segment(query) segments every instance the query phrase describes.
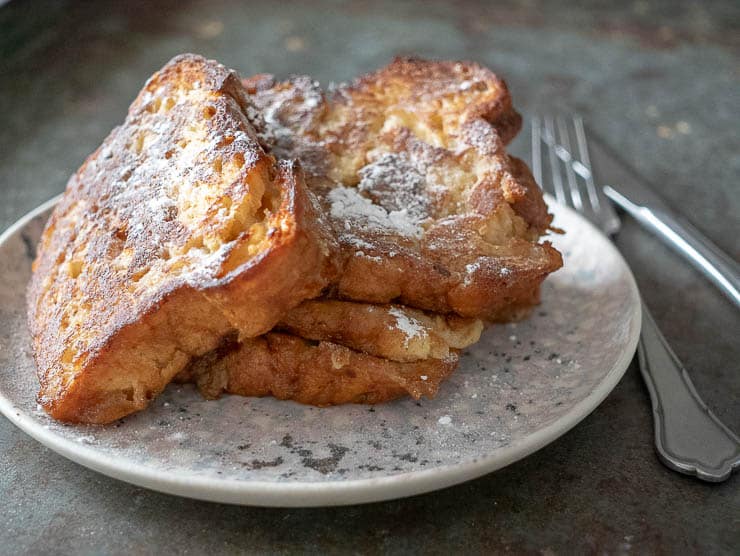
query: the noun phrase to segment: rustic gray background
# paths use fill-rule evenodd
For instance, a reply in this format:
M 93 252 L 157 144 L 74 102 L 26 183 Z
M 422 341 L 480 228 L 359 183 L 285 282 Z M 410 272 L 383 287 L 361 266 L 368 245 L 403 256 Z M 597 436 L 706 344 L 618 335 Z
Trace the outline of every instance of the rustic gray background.
M 488 65 L 508 80 L 517 106 L 524 115 L 555 107 L 577 110 L 681 212 L 726 251 L 740 258 L 740 5 L 736 2 L 623 2 L 560 3 L 526 0 L 489 3 L 401 2 L 129 2 L 34 2 L 17 0 L 0 7 L 0 230 L 63 188 L 67 178 L 119 120 L 144 80 L 173 55 L 187 50 L 213 57 L 243 72 L 310 73 L 324 82 L 344 80 L 388 62 L 394 54 L 473 59 Z M 181 499 L 144 490 L 95 474 L 47 450 L 0 418 L 0 553 L 322 552 L 329 553 L 450 553 L 463 550 L 472 553 L 736 553 L 740 548 L 740 490 L 737 476 L 722 485 L 707 485 L 665 470 L 654 457 L 648 399 L 634 362 L 616 390 L 590 417 L 559 441 L 513 466 L 467 484 L 411 499 L 347 508 L 288 510 L 235 507 Z M 693 270 L 627 219 L 619 243 L 656 318 L 691 374 L 706 402 L 734 431 L 740 431 L 739 317 L 737 311 Z

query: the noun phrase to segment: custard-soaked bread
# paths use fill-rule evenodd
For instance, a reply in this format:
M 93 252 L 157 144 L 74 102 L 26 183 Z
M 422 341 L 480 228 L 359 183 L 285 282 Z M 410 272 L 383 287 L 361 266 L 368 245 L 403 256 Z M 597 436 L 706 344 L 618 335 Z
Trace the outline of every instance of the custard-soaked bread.
M 548 243 L 537 243 L 552 222 L 539 189 L 524 162 L 506 154 L 505 145 L 518 131 L 521 123 L 504 82 L 478 64 L 398 59 L 387 67 L 324 93 L 312 79 L 302 76 L 281 83 L 264 74 L 243 81 L 258 110 L 250 115 L 263 145 L 281 158 L 297 158 L 303 163 L 309 187 L 319 195 L 341 245 L 345 265 L 336 289 L 337 297 L 374 303 L 393 302 L 442 313 L 455 312 L 462 316 L 498 320 L 519 316 L 538 301 L 539 285 L 545 277 L 563 264 L 560 254 Z
M 254 337 L 270 330 L 289 309 L 320 293 L 331 276 L 329 229 L 324 230 L 315 198 L 307 191 L 301 172 L 291 163 L 278 163 L 261 149 L 246 115 L 250 103 L 236 74 L 217 63 L 192 55 L 177 56 L 150 79 L 131 106 L 127 118 L 84 163 L 70 181 L 42 236 L 28 292 L 28 315 L 40 383 L 39 401 L 55 419 L 74 422 L 105 423 L 145 407 L 192 358 L 216 349 L 224 336 Z
M 268 396 L 320 406 L 354 403 L 374 404 L 409 395 L 415 398 L 435 396 L 441 382 L 453 372 L 458 362 L 458 355 L 453 350 L 446 358 L 407 362 L 398 362 L 376 357 L 330 342 L 313 342 L 293 335 L 272 332 L 256 338 L 247 339 L 240 343 L 226 344 L 203 357 L 195 360 L 174 379 L 178 382 L 195 383 L 205 398 L 216 398 L 225 393 L 247 396 Z
M 220 347 L 194 361 L 174 379 L 178 382 L 195 383 L 206 398 L 213 399 L 225 393 L 247 396 L 271 396 L 319 406 L 346 403 L 378 403 L 407 395 L 434 397 L 440 385 L 456 368 L 459 360 L 458 350 L 479 340 L 483 325 L 481 320 L 429 314 L 403 306 L 377 305 L 335 300 L 307 300 L 287 313 L 273 331 L 260 337 L 240 341 L 226 337 Z
M 447 358 L 452 350 L 465 348 L 479 340 L 483 327 L 482 320 L 465 318 L 454 315 L 429 314 L 422 311 L 399 305 L 379 305 L 327 299 L 307 300 L 282 318 L 276 329 L 286 331 L 306 339 L 333 342 L 375 356 L 395 361 L 404 362 Z

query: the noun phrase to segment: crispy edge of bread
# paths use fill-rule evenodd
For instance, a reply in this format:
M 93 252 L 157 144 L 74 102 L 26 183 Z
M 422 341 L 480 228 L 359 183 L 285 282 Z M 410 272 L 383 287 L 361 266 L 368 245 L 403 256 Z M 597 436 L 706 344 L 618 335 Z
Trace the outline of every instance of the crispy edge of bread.
M 350 403 L 376 404 L 409 395 L 416 399 L 435 396 L 441 383 L 456 369 L 459 360 L 457 353 L 453 351 L 444 359 L 432 359 L 410 362 L 398 362 L 371 356 L 331 342 L 314 342 L 289 334 L 271 332 L 259 337 L 245 340 L 239 344 L 225 347 L 195 361 L 175 378 L 176 382 L 196 384 L 200 392 L 208 399 L 217 398 L 223 393 L 254 397 L 272 396 L 282 400 L 290 400 L 309 405 L 326 406 Z
M 465 109 L 462 114 L 463 124 L 478 119 L 484 119 L 496 132 L 499 140 L 504 144 L 509 144 L 522 128 L 522 117 L 514 108 L 511 95 L 506 81 L 489 69 L 476 62 L 464 60 L 431 60 L 410 56 L 397 56 L 386 66 L 357 78 L 346 88 L 351 92 L 362 92 L 379 84 L 384 87 L 388 81 L 401 77 L 406 81 L 423 84 L 422 87 L 434 90 L 436 81 L 448 79 L 450 74 L 463 69 L 480 82 L 485 82 L 489 90 L 496 91 L 497 95 L 482 102 L 476 102 Z M 422 95 L 425 90 L 415 90 L 414 94 Z
M 276 328 L 309 340 L 333 342 L 370 355 L 394 361 L 409 362 L 430 359 L 443 359 L 449 356 L 451 349 L 462 349 L 478 341 L 483 328 L 483 321 L 448 315 L 429 314 L 408 307 L 396 305 L 376 305 L 328 299 L 308 300 L 287 312 Z
M 540 287 L 547 275 L 562 266 L 561 254 L 546 243 L 531 254 L 541 257 L 540 263 L 535 269 L 528 265 L 529 259 L 510 257 L 500 260 L 493 256 L 475 257 L 462 266 L 464 271 L 453 269 L 443 262 L 406 257 L 398 254 L 391 259 L 385 260 L 383 252 L 365 248 L 363 257 L 348 257 L 333 295 L 341 299 L 377 304 L 397 303 L 443 314 L 453 313 L 466 318 L 474 318 L 494 322 L 504 322 L 515 314 L 525 316 L 521 310 L 528 306 L 532 307 L 538 304 Z M 507 269 L 510 273 L 501 273 L 500 269 Z M 492 267 L 489 272 L 484 267 Z
M 313 195 L 306 188 L 302 172 L 296 161 L 280 161 L 278 165 L 284 199 L 278 214 L 291 214 L 293 218 L 289 225 L 284 221 L 276 226 L 275 241 L 271 246 L 251 261 L 248 268 L 239 267 L 232 275 L 227 275 L 211 287 L 204 289 L 203 294 L 221 310 L 234 325 L 241 337 L 254 337 L 271 329 L 286 312 L 304 300 L 318 296 L 337 273 L 336 246 Z
M 308 297 L 319 294 L 326 282 L 313 265 L 325 255 L 320 253 L 321 243 L 309 233 L 300 231 L 306 201 L 301 193 L 295 191 L 295 175 L 287 164 L 283 167 L 289 172 L 284 204 L 302 206 L 294 209 L 298 221 L 295 226 L 260 257 L 259 263 L 222 285 L 209 288 L 205 292 L 186 286 L 167 293 L 156 305 L 133 321 L 123 326 L 100 346 L 70 383 L 60 392 L 50 392 L 44 375 L 40 374 L 41 385 L 39 401 L 53 418 L 61 421 L 88 423 L 106 423 L 145 408 L 190 360 L 217 347 L 222 338 L 235 330 L 233 316 L 223 308 L 230 298 L 235 305 L 237 300 L 256 299 L 258 303 L 250 303 L 257 316 L 252 316 L 250 334 L 267 332 L 289 307 Z M 35 352 L 42 347 L 35 345 Z
M 547 241 L 539 243 L 519 241 L 506 256 L 497 261 L 495 253 L 485 254 L 486 243 L 470 234 L 458 241 L 457 250 L 465 253 L 466 246 L 479 244 L 475 257 L 460 262 L 461 257 L 433 257 L 435 249 L 423 249 L 423 256 L 397 248 L 396 241 L 361 237 L 362 252 L 358 253 L 352 241 L 342 242 L 342 230 L 338 230 L 345 263 L 333 295 L 343 299 L 380 304 L 395 302 L 432 311 L 484 319 L 496 322 L 523 318 L 531 307 L 538 303 L 540 285 L 547 275 L 562 266 L 562 255 Z M 465 107 L 460 116 L 464 138 L 484 156 L 498 156 L 504 163 L 499 178 L 500 188 L 491 180 L 483 180 L 471 190 L 470 202 L 481 215 L 494 211 L 496 205 L 505 196 L 513 211 L 540 235 L 549 229 L 552 217 L 548 212 L 540 191 L 524 161 L 504 154 L 504 145 L 514 137 L 521 125 L 521 116 L 515 111 L 505 82 L 486 68 L 471 62 L 430 62 L 418 59 L 398 58 L 387 66 L 357 79 L 350 86 L 343 86 L 317 101 L 318 86 L 309 79 L 300 77 L 284 82 L 277 82 L 272 75 L 260 74 L 243 80 L 249 94 L 267 98 L 273 94 L 286 98 L 288 108 L 295 102 L 297 107 L 288 117 L 301 116 L 278 130 L 282 142 L 290 132 L 294 135 L 294 154 L 307 156 L 308 182 L 317 181 L 319 192 L 326 186 L 324 163 L 333 159 L 328 153 L 321 157 L 314 139 L 324 137 L 318 131 L 329 107 L 338 102 L 351 111 L 353 94 L 373 99 L 371 91 L 386 82 L 421 80 L 426 88 L 439 76 L 449 81 L 457 66 L 464 66 L 496 94 L 487 100 Z M 367 132 L 350 131 L 348 137 L 330 135 L 331 150 Z M 397 150 L 415 148 L 407 133 L 398 136 Z M 435 232 L 438 238 L 453 232 L 453 226 L 446 224 Z M 467 230 L 484 229 L 490 225 L 482 217 Z M 314 147 L 300 146 L 303 140 L 314 143 Z M 490 137 L 485 133 L 487 126 L 496 130 Z M 271 110 L 270 119 L 274 122 L 277 114 Z M 312 101 L 304 106 L 305 97 Z
M 276 230 L 268 248 L 224 276 L 198 284 L 180 283 L 158 295 L 148 306 L 115 322 L 113 332 L 97 338 L 77 354 L 80 364 L 70 368 L 63 355 L 74 348 L 75 337 L 63 338 L 53 329 L 54 306 L 39 306 L 45 276 L 56 260 L 54 236 L 57 213 L 53 214 L 46 228 L 34 265 L 34 273 L 28 289 L 28 318 L 41 387 L 37 399 L 53 418 L 69 422 L 106 423 L 145 407 L 187 363 L 190 357 L 201 355 L 215 348 L 223 336 L 236 329 L 241 336 L 254 336 L 270 330 L 285 311 L 307 298 L 319 295 L 335 268 L 329 257 L 331 237 L 324 229 L 317 204 L 305 186 L 302 174 L 294 164 L 282 161 L 276 170 L 281 207 L 268 220 Z M 165 68 L 177 63 L 198 64 L 203 60 L 191 54 L 174 58 Z M 208 76 L 214 79 L 232 80 L 231 86 L 241 87 L 235 73 L 226 71 L 226 76 Z M 85 161 L 78 174 L 101 153 L 100 147 Z M 76 193 L 69 188 L 65 197 Z

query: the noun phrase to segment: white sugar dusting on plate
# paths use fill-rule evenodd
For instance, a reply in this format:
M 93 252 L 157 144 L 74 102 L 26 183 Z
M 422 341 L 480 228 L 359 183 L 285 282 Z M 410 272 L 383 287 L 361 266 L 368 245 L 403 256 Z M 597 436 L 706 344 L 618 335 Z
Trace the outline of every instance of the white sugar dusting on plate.
M 452 421 L 452 418 L 448 415 L 444 415 L 446 416 L 443 416 L 438 419 L 438 423 L 442 425 L 450 425 Z
M 94 436 L 88 435 L 86 436 L 80 436 L 75 438 L 76 441 L 83 444 L 93 444 L 96 440 Z
M 187 439 L 187 435 L 185 433 L 181 432 L 175 432 L 167 437 L 167 439 L 171 441 L 178 442 L 183 441 Z

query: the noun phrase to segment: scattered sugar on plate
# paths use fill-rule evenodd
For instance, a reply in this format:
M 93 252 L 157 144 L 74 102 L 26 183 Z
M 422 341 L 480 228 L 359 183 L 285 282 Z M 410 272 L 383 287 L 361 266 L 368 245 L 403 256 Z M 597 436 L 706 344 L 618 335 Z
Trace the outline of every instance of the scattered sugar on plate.
M 93 444 L 95 441 L 95 437 L 90 435 L 86 436 L 80 436 L 75 438 L 75 439 L 78 443 L 89 444 Z
M 443 416 L 438 419 L 438 423 L 442 425 L 450 425 L 452 421 L 452 418 L 448 415 L 444 415 L 446 416 Z

